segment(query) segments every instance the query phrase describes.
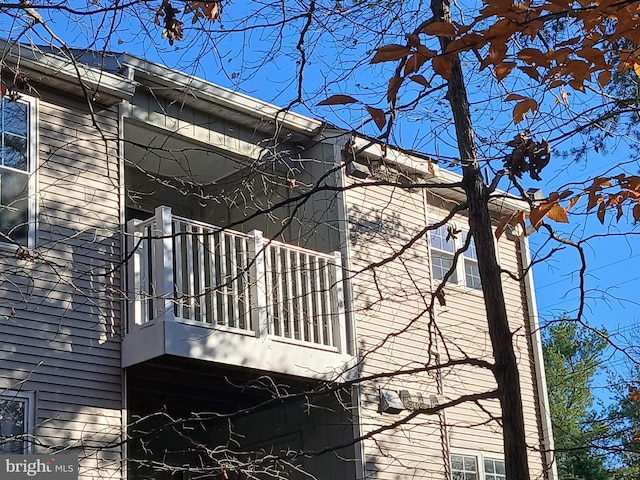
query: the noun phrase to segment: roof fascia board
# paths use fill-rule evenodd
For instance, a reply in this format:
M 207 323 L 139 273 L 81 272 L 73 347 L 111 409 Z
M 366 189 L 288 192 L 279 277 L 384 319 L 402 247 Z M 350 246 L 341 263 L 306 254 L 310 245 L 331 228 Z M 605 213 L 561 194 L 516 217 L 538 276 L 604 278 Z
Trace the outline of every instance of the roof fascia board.
M 4 52 L 4 62 L 15 65 L 20 65 L 23 69 L 45 75 L 40 81 L 46 84 L 47 77 L 63 80 L 69 83 L 79 85 L 79 80 L 91 90 L 120 100 L 130 98 L 135 93 L 135 83 L 121 76 L 106 72 L 100 69 L 88 66 L 79 62 L 75 62 L 52 53 L 38 51 L 37 47 L 23 44 L 13 44 L 0 38 L 0 51 Z
M 423 175 L 427 178 L 446 184 L 459 184 L 462 180 L 462 175 L 442 168 L 425 158 L 412 155 L 389 146 L 386 149 L 386 156 L 381 153 L 380 142 L 373 143 L 370 139 L 356 136 L 353 140 L 355 150 L 398 166 L 402 169 L 410 170 Z M 490 201 L 491 209 L 499 213 L 511 213 L 519 211 L 530 211 L 528 203 L 510 195 L 504 191 L 496 190 Z M 452 187 L 452 198 L 464 200 L 464 191 L 458 187 Z
M 170 89 L 181 91 L 201 101 L 211 103 L 223 108 L 243 113 L 257 119 L 270 119 L 282 127 L 306 134 L 316 134 L 323 128 L 323 122 L 286 110 L 248 96 L 177 71 L 125 53 L 122 58 L 123 66 L 133 68 L 138 74 L 135 79 L 144 85 L 144 73 L 152 78 L 154 83 L 158 84 Z

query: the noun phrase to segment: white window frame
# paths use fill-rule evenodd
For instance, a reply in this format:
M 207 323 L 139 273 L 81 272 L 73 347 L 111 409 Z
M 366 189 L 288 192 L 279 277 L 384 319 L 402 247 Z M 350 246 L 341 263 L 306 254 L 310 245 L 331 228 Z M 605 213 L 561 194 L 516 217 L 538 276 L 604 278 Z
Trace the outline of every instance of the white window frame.
M 35 393 L 29 392 L 8 390 L 0 390 L 0 400 L 17 401 L 25 403 L 24 412 L 24 420 L 22 444 L 23 444 L 22 454 L 28 454 L 33 453 L 33 442 L 35 419 Z
M 28 207 L 27 226 L 28 230 L 27 239 L 27 244 L 22 246 L 31 249 L 35 248 L 36 238 L 36 220 L 37 216 L 36 207 L 36 176 L 38 160 L 37 155 L 38 150 L 37 146 L 38 130 L 37 132 L 38 116 L 37 99 L 21 93 L 16 101 L 27 105 L 28 109 L 27 134 L 27 163 L 27 171 L 17 170 L 15 171 L 28 174 L 27 186 L 28 184 Z M 16 243 L 9 242 L 0 236 L 0 249 L 14 252 L 16 248 Z M 9 167 L 1 167 L 10 171 L 14 170 Z M 3 97 L 0 101 L 6 101 Z
M 434 279 L 438 280 L 442 280 L 441 276 L 436 274 L 434 260 L 437 256 L 454 258 L 456 252 L 463 248 L 469 230 L 461 228 L 455 224 L 446 224 L 428 232 L 428 241 L 430 257 L 431 273 Z M 447 285 L 451 285 L 473 291 L 482 291 L 479 276 L 476 282 L 470 284 L 467 280 L 467 266 L 475 266 L 476 272 L 478 263 L 475 246 L 472 242 L 467 250 L 461 253 L 458 257 L 455 272 L 449 279 Z M 440 238 L 445 238 L 450 229 L 457 234 L 450 236 L 451 251 L 439 248 L 434 245 L 433 236 L 440 233 Z
M 477 471 L 477 480 L 494 480 L 487 478 L 487 473 L 485 470 L 485 461 L 500 462 L 504 464 L 504 456 L 500 453 L 459 450 L 452 450 L 449 454 L 449 462 L 451 479 L 453 479 L 453 471 L 451 459 L 454 456 L 474 458 L 476 463 Z M 505 479 L 507 477 L 503 476 L 499 480 Z M 493 475 L 492 471 L 489 475 Z M 504 475 L 503 473 L 498 475 Z

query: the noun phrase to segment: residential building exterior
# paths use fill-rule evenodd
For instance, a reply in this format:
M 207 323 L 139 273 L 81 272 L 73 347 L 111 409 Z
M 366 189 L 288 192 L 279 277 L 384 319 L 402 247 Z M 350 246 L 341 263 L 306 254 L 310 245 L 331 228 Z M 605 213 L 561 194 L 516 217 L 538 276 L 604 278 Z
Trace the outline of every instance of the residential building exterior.
M 105 55 L 81 54 L 73 63 L 59 52 L 3 42 L 0 189 L 0 447 L 3 453 L 77 453 L 81 479 L 311 478 L 376 479 L 505 479 L 498 402 L 485 394 L 496 387 L 491 372 L 468 359 L 492 360 L 474 245 L 459 255 L 443 295 L 432 296 L 467 239 L 468 223 L 463 214 L 451 214 L 463 194 L 449 185 L 459 178 L 430 159 L 396 149 L 127 54 Z M 528 272 L 520 283 L 507 275 L 502 278 L 521 374 L 531 478 L 554 479 L 553 455 L 532 280 Z M 496 241 L 501 268 L 520 276 L 530 259 L 525 236 L 505 235 Z M 505 197 L 491 205 L 497 219 L 521 206 Z M 455 404 L 461 396 L 475 396 L 476 400 Z

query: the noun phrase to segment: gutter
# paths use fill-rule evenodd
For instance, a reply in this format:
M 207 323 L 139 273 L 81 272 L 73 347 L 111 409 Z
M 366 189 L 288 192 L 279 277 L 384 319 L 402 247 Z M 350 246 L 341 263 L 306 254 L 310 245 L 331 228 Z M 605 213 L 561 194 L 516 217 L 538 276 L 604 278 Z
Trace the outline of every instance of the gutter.
M 400 170 L 420 175 L 426 179 L 446 184 L 461 184 L 463 175 L 439 167 L 432 158 L 406 153 L 387 144 L 384 154 L 381 148 L 383 144 L 377 141 L 372 144 L 372 140 L 362 136 L 354 136 L 353 141 L 353 148 L 362 155 L 375 159 L 380 159 L 396 167 Z M 503 191 L 497 190 L 492 195 L 489 202 L 491 211 L 502 215 L 522 211 L 528 212 L 530 208 L 529 204 Z M 463 202 L 467 200 L 464 190 L 459 187 L 448 187 L 447 194 L 451 199 Z
M 258 119 L 270 119 L 281 127 L 309 135 L 318 133 L 325 124 L 321 122 L 234 91 L 157 64 L 129 54 L 123 54 L 120 59 L 122 68 L 133 68 L 140 83 L 145 84 L 144 75 L 155 83 L 169 90 L 186 94 L 186 98 L 190 97 L 199 100 Z
M 532 338 L 532 346 L 538 393 L 538 398 L 541 418 L 542 438 L 547 470 L 547 480 L 558 480 L 557 465 L 555 459 L 555 449 L 553 436 L 547 385 L 544 364 L 541 336 L 534 288 L 533 273 L 530 267 L 524 278 L 524 284 Z M 530 248 L 527 236 L 520 237 L 523 270 L 530 266 Z
M 0 38 L 0 50 L 2 54 L 2 63 L 18 66 L 23 70 L 40 74 L 43 76 L 33 79 L 42 84 L 54 85 L 55 81 L 69 83 L 69 90 L 81 91 L 80 80 L 85 88 L 95 95 L 98 103 L 114 104 L 121 100 L 132 97 L 135 92 L 135 83 L 121 76 L 93 67 L 85 65 L 78 61 L 74 62 L 57 54 L 41 51 L 36 46 L 11 43 Z

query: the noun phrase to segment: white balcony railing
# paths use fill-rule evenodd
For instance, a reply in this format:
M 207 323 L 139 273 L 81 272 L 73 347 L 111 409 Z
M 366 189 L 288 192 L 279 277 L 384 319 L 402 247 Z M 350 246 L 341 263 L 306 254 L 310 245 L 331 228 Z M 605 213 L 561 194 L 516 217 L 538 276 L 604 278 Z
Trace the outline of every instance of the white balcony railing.
M 198 324 L 238 333 L 283 340 L 346 353 L 346 338 L 341 259 L 339 251 L 329 255 L 278 242 L 264 239 L 260 230 L 246 234 L 171 215 L 170 207 L 157 207 L 154 217 L 144 221 L 133 220 L 128 223 L 129 290 L 130 294 L 128 332 L 159 319 Z

